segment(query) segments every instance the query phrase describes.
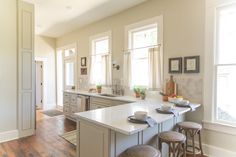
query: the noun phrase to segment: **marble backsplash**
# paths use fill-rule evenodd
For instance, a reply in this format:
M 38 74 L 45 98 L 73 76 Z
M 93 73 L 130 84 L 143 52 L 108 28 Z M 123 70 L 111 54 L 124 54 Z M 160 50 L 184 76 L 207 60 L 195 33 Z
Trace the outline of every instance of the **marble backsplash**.
M 201 77 L 199 76 L 174 76 L 174 80 L 176 81 L 178 90 L 178 95 L 182 95 L 184 98 L 189 100 L 193 102 L 200 103 L 202 103 L 203 99 L 203 81 Z
M 203 81 L 201 76 L 195 75 L 188 76 L 184 75 L 179 76 L 177 75 L 175 76 L 174 74 L 174 80 L 176 81 L 178 90 L 178 95 L 182 95 L 184 98 L 197 103 L 202 103 L 203 99 Z M 82 76 L 84 77 L 80 77 L 78 83 L 78 88 L 82 90 L 85 89 L 89 89 L 89 80 L 88 76 Z M 113 79 L 113 83 L 117 84 L 117 80 L 119 79 Z M 129 92 L 126 92 L 127 95 L 133 94 L 131 90 L 130 94 Z M 165 82 L 169 79 L 164 79 L 166 80 Z M 159 95 L 158 92 L 157 95 Z

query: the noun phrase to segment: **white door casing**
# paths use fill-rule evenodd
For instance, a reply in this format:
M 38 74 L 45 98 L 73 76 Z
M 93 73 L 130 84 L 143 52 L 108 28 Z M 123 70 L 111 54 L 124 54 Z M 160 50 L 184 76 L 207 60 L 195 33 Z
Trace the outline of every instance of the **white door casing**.
M 35 133 L 35 72 L 34 49 L 34 6 L 26 2 L 19 0 L 18 3 L 18 125 L 19 137 L 29 136 Z
M 36 107 L 41 108 L 39 109 L 43 109 L 43 62 L 41 61 L 36 61 Z

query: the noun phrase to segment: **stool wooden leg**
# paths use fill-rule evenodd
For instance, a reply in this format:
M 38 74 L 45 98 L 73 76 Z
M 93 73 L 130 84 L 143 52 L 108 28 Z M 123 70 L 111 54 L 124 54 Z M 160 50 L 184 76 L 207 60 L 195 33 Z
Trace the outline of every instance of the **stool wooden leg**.
M 199 138 L 199 145 L 201 152 L 202 157 L 204 155 L 202 147 L 201 135 L 201 131 L 198 132 Z
M 176 152 L 175 143 L 173 143 L 173 147 L 172 154 L 173 152 L 173 157 L 176 157 Z
M 159 137 L 158 144 L 158 148 L 161 153 L 162 153 L 162 142 L 160 138 Z
M 185 148 L 187 152 L 188 144 L 188 134 L 186 129 L 185 132 L 186 139 L 185 144 Z
M 192 143 L 193 153 L 193 157 L 195 157 L 195 145 L 194 136 L 192 136 Z
M 169 152 L 169 157 L 171 157 L 171 143 L 169 143 L 169 149 L 168 147 L 169 151 L 168 154 Z
M 183 157 L 186 157 L 186 148 L 185 143 L 182 144 L 183 150 Z

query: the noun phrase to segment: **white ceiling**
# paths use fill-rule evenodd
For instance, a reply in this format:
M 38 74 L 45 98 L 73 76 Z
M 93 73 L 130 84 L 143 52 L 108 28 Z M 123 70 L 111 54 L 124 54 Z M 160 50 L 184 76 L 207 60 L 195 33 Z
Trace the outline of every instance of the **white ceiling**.
M 136 5 L 147 0 L 24 0 L 26 1 L 35 4 L 35 23 L 36 29 L 35 27 L 36 34 L 52 37 L 58 37 L 63 35 L 76 29 L 84 26 L 88 24 L 117 13 Z

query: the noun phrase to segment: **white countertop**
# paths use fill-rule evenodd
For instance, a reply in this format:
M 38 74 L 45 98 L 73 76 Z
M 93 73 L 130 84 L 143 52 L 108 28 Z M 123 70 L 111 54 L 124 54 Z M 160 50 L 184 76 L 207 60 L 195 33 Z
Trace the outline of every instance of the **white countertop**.
M 110 129 L 127 135 L 131 135 L 141 131 L 149 127 L 148 126 L 147 124 L 137 124 L 131 123 L 127 121 L 127 117 L 133 115 L 135 111 L 147 111 L 149 116 L 150 116 L 158 122 L 156 123 L 161 123 L 170 119 L 173 118 L 173 114 L 161 114 L 156 112 L 155 109 L 159 107 L 160 107 L 163 102 L 156 100 L 139 100 L 138 102 L 121 105 L 106 108 L 93 110 L 85 112 L 75 113 L 78 117 L 78 119 L 82 119 Z M 180 114 L 190 111 L 190 108 L 185 108 L 175 107 L 175 108 L 179 113 Z M 196 104 L 196 108 L 200 106 L 200 104 Z
M 102 98 L 113 100 L 123 101 L 132 102 L 140 101 L 140 99 L 138 99 L 133 96 L 123 96 L 109 97 L 100 95 L 97 93 L 92 93 L 87 91 L 75 90 L 64 90 L 64 92 L 70 93 L 83 95 L 88 96 L 90 96 Z

